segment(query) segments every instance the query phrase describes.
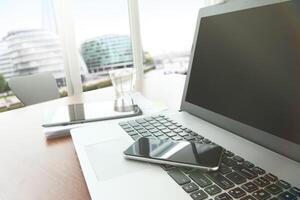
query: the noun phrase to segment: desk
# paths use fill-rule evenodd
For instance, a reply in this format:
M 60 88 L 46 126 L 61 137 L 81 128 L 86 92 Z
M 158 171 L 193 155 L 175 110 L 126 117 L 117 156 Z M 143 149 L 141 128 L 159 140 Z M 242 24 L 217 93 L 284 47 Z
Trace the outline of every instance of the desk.
M 63 199 L 70 200 L 86 200 L 90 198 L 86 184 L 84 180 L 72 141 L 70 137 L 47 141 L 42 132 L 41 123 L 42 125 L 43 112 L 47 107 L 54 106 L 65 105 L 69 103 L 92 102 L 109 100 L 113 100 L 113 88 L 109 87 L 84 93 L 82 96 L 61 98 L 56 100 L 34 105 L 0 114 L 0 200 L 59 200 Z M 143 93 L 147 98 L 164 103 L 172 109 L 178 110 L 180 105 L 184 84 L 185 76 L 181 75 L 168 75 L 164 76 L 148 76 L 143 87 Z

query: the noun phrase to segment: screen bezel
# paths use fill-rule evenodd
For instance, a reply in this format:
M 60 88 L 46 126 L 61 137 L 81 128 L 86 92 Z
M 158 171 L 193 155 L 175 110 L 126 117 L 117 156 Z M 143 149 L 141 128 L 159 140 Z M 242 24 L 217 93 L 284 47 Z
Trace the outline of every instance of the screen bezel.
M 269 133 L 224 116 L 186 101 L 187 92 L 193 60 L 196 45 L 200 26 L 201 18 L 205 17 L 237 11 L 258 7 L 280 3 L 290 1 L 288 0 L 246 0 L 244 1 L 235 1 L 229 2 L 222 4 L 209 7 L 203 8 L 199 10 L 198 18 L 194 36 L 189 65 L 188 71 L 185 84 L 184 89 L 183 95 L 181 103 L 181 110 L 185 111 L 202 119 L 218 126 L 231 132 L 272 150 L 276 152 L 286 156 L 300 163 L 300 145 L 297 144 L 276 136 Z
M 174 161 L 166 159 L 151 157 L 146 157 L 139 154 L 133 154 L 128 151 L 140 142 L 138 141 L 142 138 L 140 138 L 137 140 L 131 145 L 123 152 L 126 158 L 131 159 L 143 161 L 156 163 L 160 164 L 175 165 L 173 166 L 188 167 L 195 168 L 210 171 L 214 171 L 218 170 L 219 167 L 222 160 L 222 155 L 223 157 L 224 150 L 221 146 L 217 145 L 215 146 L 219 147 L 220 151 L 220 153 L 217 162 L 216 161 L 217 164 L 213 166 L 197 165 L 198 164 L 187 163 L 179 161 Z M 178 143 L 182 143 L 180 142 L 188 143 L 192 143 L 194 142 L 184 141 L 173 141 L 171 142 Z M 193 144 L 200 145 L 211 145 L 209 144 L 199 144 L 195 143 Z M 159 140 L 162 141 L 171 141 L 167 139 L 168 140 Z M 158 140 L 160 139 L 156 139 L 154 140 Z

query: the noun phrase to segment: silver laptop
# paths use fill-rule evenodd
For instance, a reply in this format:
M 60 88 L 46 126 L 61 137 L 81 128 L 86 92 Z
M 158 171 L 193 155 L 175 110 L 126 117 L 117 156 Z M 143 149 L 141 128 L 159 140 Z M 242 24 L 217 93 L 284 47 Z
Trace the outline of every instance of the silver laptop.
M 101 122 L 71 131 L 72 136 L 81 167 L 92 199 L 97 200 L 155 200 L 164 199 L 201 200 L 205 199 L 226 200 L 236 199 L 247 200 L 264 200 L 268 199 L 299 200 L 300 174 L 300 14 L 300 4 L 298 0 L 290 1 L 268 0 L 241 0 L 201 9 L 199 14 L 188 72 L 180 112 L 170 113 L 166 112 L 151 116 L 142 116 L 134 118 Z M 186 168 L 177 168 L 170 166 L 162 166 L 123 159 L 123 151 L 141 136 L 193 141 L 203 143 L 217 143 L 226 149 L 219 171 L 207 173 Z

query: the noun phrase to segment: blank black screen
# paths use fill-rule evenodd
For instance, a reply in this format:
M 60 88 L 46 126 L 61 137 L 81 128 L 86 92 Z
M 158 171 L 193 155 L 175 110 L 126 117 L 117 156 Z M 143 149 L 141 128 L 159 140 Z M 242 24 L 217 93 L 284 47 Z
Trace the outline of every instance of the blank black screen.
M 212 16 L 201 18 L 198 35 L 186 97 L 186 101 L 227 117 L 298 144 L 300 144 L 300 24 L 300 1 L 293 1 Z

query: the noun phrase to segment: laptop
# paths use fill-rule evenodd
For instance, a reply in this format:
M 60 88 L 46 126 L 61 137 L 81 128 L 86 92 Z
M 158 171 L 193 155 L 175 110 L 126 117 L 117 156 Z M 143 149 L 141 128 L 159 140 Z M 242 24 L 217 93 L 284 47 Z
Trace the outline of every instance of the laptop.
M 159 113 L 154 115 L 102 122 L 92 125 L 72 130 L 71 134 L 82 170 L 91 196 L 93 200 L 107 199 L 116 200 L 157 200 L 161 199 L 202 200 L 206 199 L 225 200 L 237 199 L 246 200 L 264 200 L 268 199 L 299 200 L 300 174 L 300 48 L 300 4 L 298 0 L 290 1 L 268 0 L 240 0 L 201 9 L 199 13 L 181 107 L 180 111 Z M 182 168 L 163 165 L 162 166 L 123 159 L 123 151 L 140 137 L 152 137 L 176 140 L 184 140 L 202 143 L 215 143 L 226 149 L 219 170 L 214 172 L 204 172 L 187 168 Z

